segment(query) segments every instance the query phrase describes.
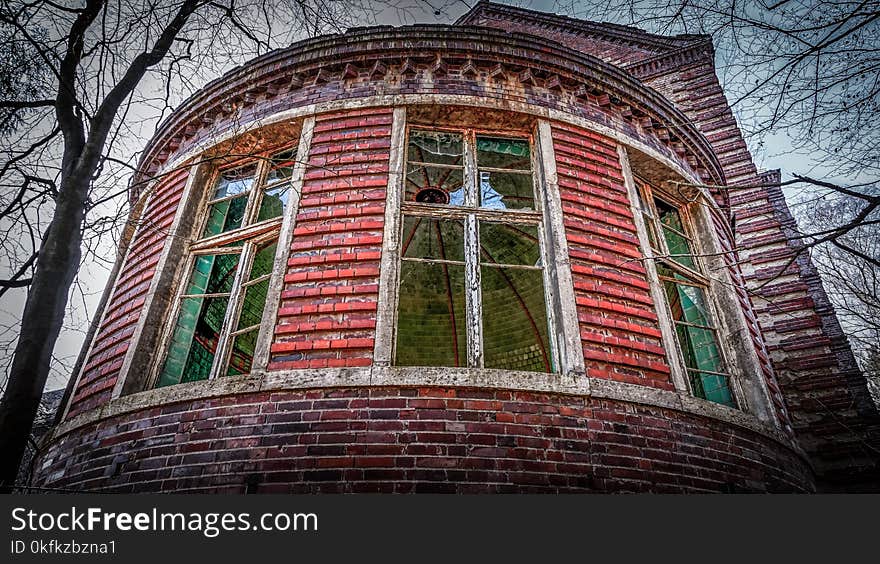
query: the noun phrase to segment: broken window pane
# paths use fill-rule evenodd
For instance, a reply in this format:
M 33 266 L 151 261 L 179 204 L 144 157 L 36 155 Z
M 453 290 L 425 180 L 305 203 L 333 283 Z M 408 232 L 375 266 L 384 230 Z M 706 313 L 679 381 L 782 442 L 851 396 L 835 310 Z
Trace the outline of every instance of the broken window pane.
M 286 182 L 277 186 L 269 188 L 264 191 L 260 207 L 256 221 L 258 222 L 282 216 L 287 205 L 290 187 Z
M 254 181 L 256 172 L 256 164 L 252 164 L 244 167 L 222 172 L 218 180 L 212 199 L 213 200 L 219 199 L 239 194 L 243 194 L 249 191 Z
M 463 154 L 463 146 L 461 134 L 448 132 L 417 130 L 410 131 L 407 155 L 407 160 L 411 162 L 418 162 L 440 164 L 453 164 L 458 165 L 462 164 Z
M 267 174 L 263 195 L 256 221 L 262 221 L 282 216 L 288 201 L 296 149 L 292 149 L 273 157 L 270 170 Z
M 505 224 L 482 221 L 479 224 L 480 233 L 481 263 L 490 263 L 541 267 L 541 256 L 538 235 L 538 227 L 534 225 Z
M 490 209 L 535 209 L 534 189 L 531 174 L 479 171 L 480 207 Z
M 459 205 L 464 205 L 463 179 L 462 168 L 447 168 L 417 165 L 408 165 L 405 187 L 406 194 L 404 198 L 408 201 L 416 201 L 424 203 Z
M 226 372 L 227 376 L 241 375 L 250 373 L 252 366 L 259 328 L 254 329 L 234 336 L 232 342 L 230 357 Z
M 201 255 L 196 258 L 191 277 L 191 282 L 186 294 L 208 294 L 227 293 L 231 290 L 233 281 L 240 257 L 238 254 L 219 254 L 217 255 Z
M 179 383 L 206 379 L 209 377 L 220 333 L 228 304 L 229 297 L 218 297 L 206 298 L 183 298 L 166 360 L 156 387 Z
M 234 230 L 242 226 L 248 200 L 246 195 L 240 197 L 224 200 L 211 205 L 208 214 L 208 219 L 202 237 L 207 237 Z
M 484 367 L 489 368 L 543 372 L 552 372 L 552 365 L 548 335 L 548 324 L 544 294 L 543 271 L 483 266 L 481 270 L 482 320 L 483 333 Z
M 447 220 L 439 220 L 423 217 L 406 216 L 404 220 L 401 255 L 405 257 L 429 259 L 437 259 L 459 261 L 464 261 L 464 245 L 463 241 L 464 229 L 461 221 Z
M 687 279 L 666 266 L 658 265 L 658 271 L 661 277 L 675 326 L 679 344 L 695 396 L 726 405 L 734 406 L 735 402 L 729 388 L 725 365 L 718 344 L 717 335 L 711 323 L 703 288 L 684 283 Z
M 276 155 L 272 158 L 271 167 L 267 175 L 266 181 L 266 185 L 271 185 L 277 182 L 284 181 L 288 181 L 291 179 L 297 151 L 295 148 Z
M 467 360 L 464 267 L 456 265 L 403 261 L 401 265 L 400 276 L 396 354 L 395 364 L 403 366 L 467 366 Z
M 481 168 L 485 167 L 527 171 L 531 169 L 529 141 L 524 139 L 513 139 L 481 136 L 477 136 L 476 142 L 477 146 L 477 166 Z
M 277 248 L 277 242 L 273 241 L 264 243 L 257 248 L 254 256 L 248 280 L 253 280 L 265 275 L 271 274 L 273 268 L 275 256 Z

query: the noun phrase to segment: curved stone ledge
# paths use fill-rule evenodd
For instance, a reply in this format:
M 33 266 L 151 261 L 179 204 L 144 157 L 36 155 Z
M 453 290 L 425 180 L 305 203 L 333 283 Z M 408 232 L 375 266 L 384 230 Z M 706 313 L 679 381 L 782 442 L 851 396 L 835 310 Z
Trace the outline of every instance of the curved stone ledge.
M 318 374 L 284 373 L 178 386 L 129 396 L 68 423 L 45 448 L 37 464 L 36 485 L 72 491 L 141 492 L 433 492 L 463 493 L 472 492 L 807 492 L 815 490 L 812 470 L 797 450 L 762 425 L 683 401 L 674 394 L 655 393 L 589 380 L 578 383 L 532 374 L 485 370 L 453 370 L 446 376 L 417 369 L 329 370 Z M 498 388 L 519 382 L 524 389 Z
M 469 388 L 512 390 L 561 394 L 614 400 L 674 410 L 693 415 L 710 418 L 758 433 L 803 457 L 801 450 L 780 430 L 742 411 L 680 393 L 602 379 L 489 369 L 413 367 L 375 367 L 279 371 L 180 384 L 146 391 L 117 398 L 99 408 L 78 415 L 56 426 L 49 440 L 54 441 L 73 431 L 109 418 L 140 410 L 147 410 L 183 402 L 241 394 L 270 391 L 360 387 L 391 387 L 395 386 Z

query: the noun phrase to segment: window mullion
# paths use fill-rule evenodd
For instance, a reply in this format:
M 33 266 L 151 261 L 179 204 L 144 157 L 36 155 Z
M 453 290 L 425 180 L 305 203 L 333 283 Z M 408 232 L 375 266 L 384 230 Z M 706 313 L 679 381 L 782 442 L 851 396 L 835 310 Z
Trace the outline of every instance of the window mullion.
M 478 222 L 475 215 L 469 215 L 465 221 L 465 285 L 467 312 L 467 347 L 468 367 L 483 368 L 482 333 L 482 308 L 479 258 L 479 235 Z
M 254 223 L 257 216 L 262 199 L 264 189 L 264 185 L 270 165 L 270 158 L 259 160 L 255 174 L 243 220 L 243 226 L 248 226 Z
M 230 292 L 230 298 L 221 328 L 215 353 L 213 366 L 208 379 L 214 379 L 223 375 L 230 349 L 230 334 L 234 329 L 234 324 L 238 318 L 239 312 L 243 298 L 243 281 L 250 269 L 255 247 L 253 241 L 248 241 L 243 248 L 238 269 L 235 275 Z
M 466 317 L 467 327 L 467 351 L 468 367 L 483 368 L 482 307 L 480 287 L 479 248 L 479 234 L 478 219 L 474 213 L 466 215 L 464 239 L 465 249 L 465 288 L 467 313 Z M 478 177 L 476 167 L 476 139 L 474 131 L 468 131 L 463 137 L 465 166 L 464 171 L 464 206 L 475 208 L 479 205 L 478 196 Z

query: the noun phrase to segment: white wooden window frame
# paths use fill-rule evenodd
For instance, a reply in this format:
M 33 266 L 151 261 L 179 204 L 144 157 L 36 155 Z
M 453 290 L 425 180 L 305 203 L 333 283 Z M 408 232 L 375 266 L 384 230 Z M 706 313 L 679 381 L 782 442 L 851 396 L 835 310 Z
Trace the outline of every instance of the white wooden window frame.
M 378 366 L 390 366 L 394 364 L 397 335 L 397 319 L 402 229 L 404 216 L 459 220 L 465 223 L 465 260 L 467 303 L 467 368 L 483 368 L 483 350 L 478 221 L 510 222 L 537 226 L 548 330 L 549 352 L 552 359 L 550 373 L 581 377 L 586 373 L 577 325 L 575 301 L 563 225 L 549 123 L 541 121 L 533 132 L 513 132 L 486 128 L 433 126 L 420 124 L 407 127 L 404 108 L 396 108 L 393 129 L 389 188 L 386 209 L 377 328 L 377 341 L 374 353 L 374 363 Z M 411 129 L 462 133 L 464 145 L 463 177 L 465 206 L 435 205 L 404 201 L 408 135 Z M 479 192 L 475 142 L 477 134 L 530 141 L 531 175 L 535 198 L 535 210 L 491 210 L 477 207 Z
M 629 163 L 627 149 L 619 145 L 618 151 L 641 247 L 653 302 L 658 305 L 656 309 L 665 350 L 675 352 L 667 355 L 673 383 L 678 391 L 692 397 L 696 401 L 710 403 L 721 408 L 747 412 L 778 427 L 780 423 L 772 405 L 759 360 L 752 344 L 750 332 L 722 256 L 723 251 L 707 209 L 712 204 L 703 193 L 696 194 L 693 201 L 677 206 L 694 254 L 694 260 L 701 272 L 696 272 L 667 257 L 657 256 L 649 240 L 647 227 L 640 203 L 640 192 Z M 666 300 L 665 292 L 654 262 L 658 260 L 698 282 L 703 290 L 728 378 L 728 385 L 738 407 L 730 408 L 693 395 L 671 313 Z M 658 232 L 661 249 L 667 254 L 662 232 Z M 664 201 L 672 204 L 677 200 L 665 194 Z M 710 277 L 705 272 L 713 273 Z
M 296 145 L 261 154 L 250 160 L 215 169 L 205 187 L 203 204 L 199 207 L 193 233 L 202 235 L 210 217 L 211 206 L 216 203 L 244 196 L 245 192 L 217 199 L 210 197 L 223 173 L 256 164 L 254 180 L 246 193 L 248 198 L 240 228 L 199 239 L 189 245 L 183 273 L 159 343 L 159 362 L 153 364 L 147 388 L 156 388 L 166 361 L 183 300 L 190 296 L 186 292 L 197 258 L 204 255 L 239 254 L 240 258 L 228 296 L 229 298 L 211 368 L 207 379 L 212 380 L 224 375 L 232 350 L 232 340 L 239 334 L 258 328 L 257 345 L 252 362 L 252 373 L 261 366 L 256 362 L 263 357 L 260 344 L 265 342 L 264 333 L 271 330 L 266 323 L 237 330 L 233 327 L 239 316 L 247 288 L 264 280 L 270 280 L 270 293 L 272 281 L 276 278 L 277 255 L 285 251 L 282 247 L 282 224 L 288 221 L 294 203 L 298 204 L 297 169 L 301 168 L 302 153 Z M 265 191 L 288 184 L 288 202 L 281 216 L 256 222 Z M 272 272 L 253 280 L 246 280 L 252 266 L 256 248 L 273 240 L 278 244 Z M 292 178 L 265 184 L 275 156 L 295 149 Z M 266 309 L 270 302 L 267 296 L 262 318 L 266 319 Z M 241 241 L 241 247 L 226 246 Z

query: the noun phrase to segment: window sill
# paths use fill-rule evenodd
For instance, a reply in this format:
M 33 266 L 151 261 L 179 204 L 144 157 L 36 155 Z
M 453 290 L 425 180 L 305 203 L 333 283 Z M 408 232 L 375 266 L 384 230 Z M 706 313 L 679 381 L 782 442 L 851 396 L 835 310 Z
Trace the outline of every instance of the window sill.
M 51 441 L 77 429 L 120 414 L 187 401 L 193 401 L 232 395 L 281 390 L 339 387 L 455 387 L 519 390 L 581 396 L 625 402 L 677 411 L 700 417 L 711 418 L 756 432 L 802 454 L 799 448 L 779 429 L 748 413 L 677 392 L 589 377 L 491 369 L 414 367 L 374 367 L 276 371 L 179 384 L 123 396 L 93 410 L 81 414 L 55 427 Z

